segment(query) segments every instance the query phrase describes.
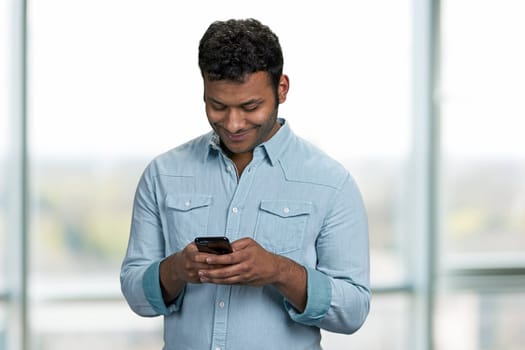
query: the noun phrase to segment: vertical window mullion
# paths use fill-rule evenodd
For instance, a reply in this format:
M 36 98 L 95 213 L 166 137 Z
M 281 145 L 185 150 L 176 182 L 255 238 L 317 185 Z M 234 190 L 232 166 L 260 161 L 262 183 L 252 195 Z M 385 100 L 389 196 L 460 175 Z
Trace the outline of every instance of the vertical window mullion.
M 413 78 L 413 117 L 414 187 L 413 191 L 414 219 L 414 241 L 411 267 L 414 278 L 415 292 L 415 306 L 411 317 L 415 336 L 412 345 L 413 349 L 421 349 L 430 350 L 434 349 L 433 332 L 433 313 L 435 297 L 435 281 L 438 251 L 437 230 L 438 176 L 438 160 L 439 126 L 437 108 L 435 104 L 435 93 L 437 84 L 438 48 L 439 0 L 414 0 L 414 10 L 413 43 L 414 47 Z
M 28 185 L 27 134 L 27 6 L 26 0 L 11 0 L 10 4 L 11 18 L 10 28 L 12 33 L 10 38 L 11 46 L 9 83 L 11 87 L 10 92 L 9 106 L 11 139 L 8 160 L 9 175 L 7 180 L 8 184 L 8 238 L 8 260 L 10 264 L 8 271 L 9 320 L 7 334 L 7 349 L 29 349 L 28 338 L 28 290 L 27 286 L 28 274 L 28 216 Z

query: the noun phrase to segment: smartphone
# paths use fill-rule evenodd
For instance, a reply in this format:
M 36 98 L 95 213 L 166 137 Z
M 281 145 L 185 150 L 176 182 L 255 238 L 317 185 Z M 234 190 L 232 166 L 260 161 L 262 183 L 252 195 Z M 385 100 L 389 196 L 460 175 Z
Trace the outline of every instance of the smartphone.
M 232 249 L 228 238 L 224 236 L 214 236 L 210 237 L 195 237 L 195 243 L 199 251 L 209 253 L 220 255 L 232 253 Z

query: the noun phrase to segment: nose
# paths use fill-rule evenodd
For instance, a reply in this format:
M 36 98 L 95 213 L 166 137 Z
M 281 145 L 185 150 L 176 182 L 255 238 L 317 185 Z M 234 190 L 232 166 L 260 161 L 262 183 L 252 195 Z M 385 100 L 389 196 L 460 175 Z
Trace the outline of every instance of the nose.
M 245 125 L 245 122 L 243 114 L 238 108 L 234 108 L 232 107 L 230 108 L 229 108 L 224 121 L 224 127 L 228 132 L 233 133 L 237 132 L 242 130 Z

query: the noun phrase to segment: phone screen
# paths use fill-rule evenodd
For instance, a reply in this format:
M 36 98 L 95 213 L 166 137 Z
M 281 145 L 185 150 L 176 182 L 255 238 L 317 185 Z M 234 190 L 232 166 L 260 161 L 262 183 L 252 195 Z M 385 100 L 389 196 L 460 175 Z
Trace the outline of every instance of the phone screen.
M 228 238 L 224 236 L 213 236 L 211 237 L 199 237 L 195 238 L 195 243 L 199 251 L 209 253 L 221 255 L 231 253 L 232 249 Z

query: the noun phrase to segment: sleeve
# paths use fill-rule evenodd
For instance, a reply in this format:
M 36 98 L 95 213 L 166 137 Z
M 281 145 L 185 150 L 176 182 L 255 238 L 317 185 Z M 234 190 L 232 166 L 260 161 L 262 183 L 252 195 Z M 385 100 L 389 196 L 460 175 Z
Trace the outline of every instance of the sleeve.
M 160 263 L 165 257 L 165 245 L 157 198 L 154 189 L 154 178 L 151 174 L 151 170 L 149 166 L 142 176 L 137 187 L 134 200 L 130 234 L 127 250 L 121 268 L 120 279 L 122 292 L 132 310 L 141 316 L 152 316 L 165 315 L 178 310 L 182 302 L 184 292 L 182 292 L 172 305 L 166 306 L 163 301 L 159 276 L 159 269 Z
M 285 302 L 285 306 L 292 319 L 303 324 L 319 327 L 326 330 L 339 333 L 351 334 L 358 330 L 364 322 L 369 312 L 371 294 L 369 284 L 369 247 L 367 215 L 361 195 L 353 179 L 349 174 L 343 186 L 336 194 L 333 200 L 332 208 L 325 219 L 316 243 L 317 259 L 317 264 L 315 268 L 307 268 L 307 304 L 305 310 L 300 314 L 289 303 Z

